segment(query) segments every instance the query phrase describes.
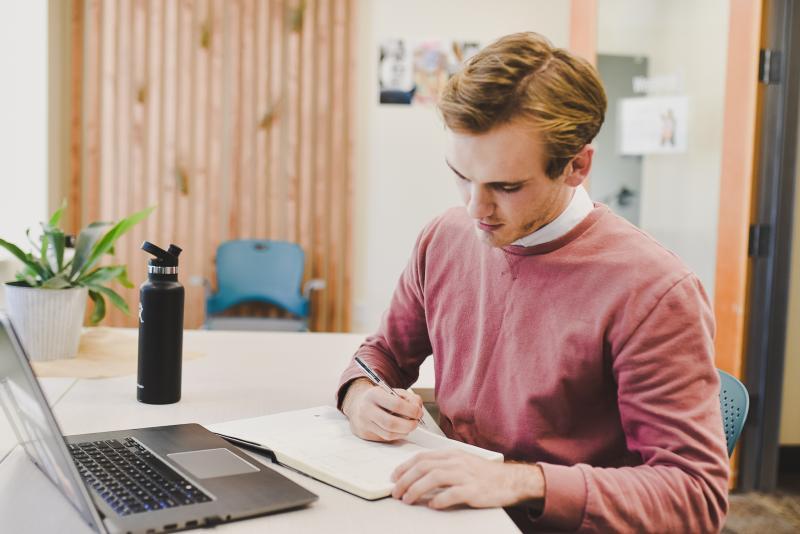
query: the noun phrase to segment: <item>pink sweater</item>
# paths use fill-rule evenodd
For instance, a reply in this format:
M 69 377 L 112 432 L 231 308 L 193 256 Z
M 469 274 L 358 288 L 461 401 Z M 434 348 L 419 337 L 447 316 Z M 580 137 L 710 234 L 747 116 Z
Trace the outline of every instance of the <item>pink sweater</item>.
M 547 487 L 543 513 L 538 517 L 519 507 L 508 511 L 523 529 L 648 532 L 712 532 L 721 530 L 727 508 L 728 461 L 718 398 L 719 382 L 713 359 L 713 316 L 700 282 L 671 252 L 600 204 L 589 215 L 568 234 L 552 242 L 532 247 L 493 248 L 479 241 L 464 209 L 452 209 L 423 229 L 377 333 L 367 339 L 357 353 L 396 387 L 408 387 L 417 379 L 420 362 L 433 353 L 436 376 L 436 399 L 441 412 L 441 427 L 449 437 L 503 453 L 510 460 L 540 463 Z M 341 375 L 340 400 L 344 385 L 361 374 L 353 364 Z

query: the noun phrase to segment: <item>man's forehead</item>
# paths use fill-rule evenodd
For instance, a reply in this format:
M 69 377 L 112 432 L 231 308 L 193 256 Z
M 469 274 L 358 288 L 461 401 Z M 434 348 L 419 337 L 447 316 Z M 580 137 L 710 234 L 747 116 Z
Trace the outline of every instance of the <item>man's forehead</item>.
M 536 138 L 512 131 L 491 131 L 484 134 L 473 135 L 448 132 L 445 154 L 446 163 L 457 173 L 468 179 L 483 182 L 516 182 L 530 179 L 544 172 L 546 159 L 543 152 L 543 148 Z

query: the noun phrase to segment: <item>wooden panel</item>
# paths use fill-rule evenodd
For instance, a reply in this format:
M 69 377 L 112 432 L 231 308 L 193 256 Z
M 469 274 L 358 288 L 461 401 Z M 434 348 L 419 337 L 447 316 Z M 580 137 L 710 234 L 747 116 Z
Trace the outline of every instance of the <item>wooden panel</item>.
M 742 379 L 744 365 L 749 285 L 748 231 L 754 212 L 754 186 L 758 154 L 760 95 L 758 84 L 758 51 L 761 47 L 762 31 L 762 3 L 745 0 L 730 0 L 730 11 L 726 73 L 721 173 L 720 185 L 714 303 L 716 325 L 715 350 L 716 366 Z M 736 488 L 738 477 L 739 447 L 731 459 L 730 488 Z
M 86 105 L 94 107 L 98 104 L 98 70 L 92 70 L 92 77 L 87 77 L 84 90 L 83 67 L 84 57 L 83 36 L 85 32 L 92 37 L 86 44 L 86 49 L 95 56 L 92 61 L 98 64 L 99 47 L 99 27 L 100 21 L 99 0 L 95 0 L 86 3 L 76 2 L 73 6 L 71 17 L 71 63 L 70 88 L 71 92 L 70 105 L 70 163 L 68 189 L 68 197 L 69 208 L 66 214 L 64 226 L 67 232 L 75 234 L 79 229 L 83 204 L 81 183 L 83 170 L 82 161 L 84 157 L 86 166 L 95 167 L 99 164 L 98 151 L 99 140 L 98 113 L 97 108 L 87 114 L 85 129 L 85 146 L 82 140 L 84 134 L 83 119 L 83 110 Z M 89 32 L 85 31 L 84 24 L 92 25 L 93 29 Z M 85 147 L 86 156 L 81 155 Z
M 234 235 L 246 238 L 258 237 L 255 227 L 255 163 L 256 119 L 255 94 L 257 90 L 255 83 L 256 78 L 253 63 L 255 43 L 255 2 L 251 0 L 244 0 L 241 6 L 240 29 L 240 91 L 239 95 L 241 143 L 240 150 L 241 202 L 241 214 L 240 227 Z
M 317 125 L 314 135 L 314 143 L 317 148 L 314 172 L 317 179 L 315 184 L 312 259 L 312 276 L 329 281 L 329 264 L 321 259 L 328 257 L 329 227 L 325 217 L 330 201 L 329 191 L 330 187 L 331 151 L 330 141 L 332 133 L 330 127 L 331 105 L 329 84 L 319 82 L 315 88 L 315 121 Z M 319 80 L 329 80 L 332 75 L 330 54 L 325 52 L 332 50 L 332 33 L 330 25 L 325 22 L 331 19 L 332 0 L 319 0 L 313 8 L 317 11 L 316 22 L 316 42 L 317 72 Z M 329 309 L 325 304 L 325 299 L 318 298 L 314 301 L 316 314 L 314 328 L 325 331 L 330 323 Z M 326 288 L 326 295 L 329 299 L 331 294 Z
M 331 126 L 331 188 L 329 193 L 331 204 L 336 206 L 341 205 L 343 198 L 343 168 L 344 146 L 343 142 L 344 112 L 343 106 L 346 96 L 342 78 L 334 77 L 331 86 L 331 105 L 332 109 Z M 329 264 L 329 286 L 328 290 L 330 298 L 327 302 L 329 309 L 329 319 L 333 330 L 337 329 L 340 318 L 337 314 L 341 292 L 341 265 L 340 260 L 344 243 L 340 238 L 341 210 L 328 210 L 328 222 L 330 230 L 329 247 L 327 253 L 329 257 L 336 258 Z M 346 39 L 343 16 L 343 2 L 333 1 L 333 41 L 330 52 L 332 66 L 343 65 L 344 55 L 343 45 Z
M 285 203 L 286 216 L 284 226 L 283 239 L 293 242 L 297 241 L 298 182 L 298 164 L 299 152 L 298 148 L 299 104 L 300 93 L 299 80 L 301 58 L 299 52 L 304 6 L 304 0 L 288 0 L 288 16 L 286 20 L 288 28 L 287 45 L 285 52 L 287 59 L 285 79 L 284 95 L 286 120 L 283 122 L 286 152 L 284 157 L 286 190 Z
M 146 197 L 143 203 L 147 206 L 157 206 L 162 200 L 159 194 L 160 190 L 162 131 L 162 82 L 164 59 L 163 49 L 164 41 L 164 0 L 149 0 L 147 4 L 147 58 L 145 88 L 145 115 L 146 127 L 145 142 L 146 146 L 145 181 L 144 179 Z M 160 234 L 160 222 L 163 218 L 163 210 L 159 209 L 140 225 L 144 231 L 140 235 L 142 241 Z M 142 251 L 139 261 L 133 261 L 129 264 L 134 271 L 146 261 L 146 256 Z
M 195 1 L 195 8 L 192 35 L 192 81 L 193 94 L 191 109 L 194 125 L 191 135 L 192 183 L 191 191 L 194 207 L 190 224 L 192 230 L 183 244 L 187 249 L 183 262 L 191 268 L 187 271 L 189 279 L 184 275 L 183 279 L 187 281 L 193 276 L 203 276 L 211 268 L 211 259 L 206 252 L 208 212 L 204 207 L 209 206 L 209 160 L 206 145 L 206 137 L 208 130 L 209 85 L 208 83 L 211 39 L 210 28 L 210 6 L 207 0 Z M 204 289 L 194 284 L 186 284 L 186 311 L 191 310 L 186 319 L 186 324 L 197 324 L 202 321 L 204 306 Z
M 254 223 L 255 227 L 255 235 L 267 235 L 268 229 L 267 222 L 268 218 L 267 199 L 268 182 L 269 146 L 267 114 L 270 106 L 270 77 L 269 17 L 271 11 L 269 2 L 258 1 L 256 5 L 255 24 L 255 50 L 253 56 L 256 88 L 254 92 L 255 98 L 256 120 L 254 140 L 255 176 L 255 188 L 253 198 L 255 209 Z
M 284 22 L 285 18 L 285 6 L 283 1 L 271 0 L 270 5 L 270 31 L 269 48 L 270 52 L 269 67 L 270 80 L 269 85 L 269 109 L 264 119 L 264 123 L 269 132 L 268 140 L 269 144 L 268 153 L 269 164 L 268 193 L 269 226 L 266 235 L 273 239 L 282 239 L 280 231 L 283 212 L 282 208 L 281 181 L 281 156 L 284 152 L 281 145 L 281 133 L 285 119 L 283 111 L 283 86 L 285 61 L 283 51 L 286 31 Z
M 226 167 L 224 177 L 227 181 L 230 199 L 228 213 L 228 227 L 225 235 L 232 237 L 238 234 L 240 227 L 239 222 L 241 214 L 241 176 L 242 114 L 241 84 L 242 80 L 241 63 L 241 37 L 240 18 L 241 2 L 225 2 L 225 18 L 226 22 L 225 43 L 226 56 L 229 85 L 229 93 L 232 98 L 229 103 L 231 116 L 230 128 L 231 146 Z
M 315 123 L 314 118 L 315 110 L 314 89 L 318 80 L 315 70 L 316 65 L 314 44 L 316 27 L 316 10 L 302 2 L 302 30 L 300 48 L 300 74 L 299 83 L 300 93 L 298 141 L 299 149 L 296 153 L 296 164 L 298 175 L 298 197 L 297 240 L 305 252 L 305 271 L 310 272 L 313 255 L 312 249 L 313 245 L 312 237 L 314 209 L 313 186 L 313 165 L 317 148 L 314 138 Z
M 571 0 L 570 13 L 570 39 L 569 48 L 571 52 L 589 61 L 592 65 L 596 65 L 597 33 L 597 0 Z
M 346 92 L 343 104 L 345 117 L 344 125 L 345 157 L 343 164 L 344 182 L 343 233 L 345 241 L 343 248 L 341 296 L 343 295 L 338 312 L 340 319 L 339 330 L 344 331 L 350 328 L 352 317 L 351 295 L 353 291 L 352 276 L 352 260 L 354 256 L 354 249 L 351 229 L 354 228 L 354 179 L 355 127 L 353 119 L 356 101 L 355 92 L 350 84 L 346 82 Z M 357 72 L 356 56 L 358 39 L 358 34 L 353 2 L 347 2 L 345 16 L 345 49 L 343 61 L 348 72 Z
M 214 280 L 213 253 L 223 240 L 242 238 L 282 239 L 298 242 L 306 253 L 306 278 L 323 277 L 329 288 L 314 297 L 313 330 L 345 330 L 349 328 L 351 239 L 350 232 L 353 72 L 353 0 L 119 0 L 84 0 L 79 18 L 82 26 L 79 43 L 88 51 L 82 62 L 74 61 L 75 93 L 82 93 L 84 106 L 78 108 L 74 153 L 70 196 L 81 209 L 78 223 L 119 218 L 150 205 L 159 206 L 151 217 L 118 242 L 116 262 L 128 264 L 135 285 L 145 280 L 147 255 L 138 248 L 145 238 L 165 247 L 173 242 L 183 248 L 181 280 L 187 288 L 186 327 L 199 327 L 203 317 L 203 290 L 190 282 L 197 276 Z M 133 326 L 136 318 L 109 309 L 108 324 Z M 117 288 L 133 310 L 137 307 L 138 290 Z M 244 306 L 242 312 L 276 315 L 276 311 Z
M 222 174 L 222 120 L 224 109 L 222 102 L 225 79 L 223 75 L 223 48 L 224 0 L 211 0 L 208 13 L 209 68 L 206 82 L 209 89 L 209 99 L 207 107 L 207 119 L 208 131 L 204 132 L 208 161 L 208 203 L 205 211 L 208 218 L 204 254 L 205 260 L 200 274 L 211 280 L 216 279 L 213 264 L 215 246 L 223 241 L 222 231 L 224 218 L 220 204 L 221 193 L 223 189 Z M 194 322 L 186 324 L 194 326 Z
M 177 66 L 179 46 L 178 33 L 178 1 L 164 0 L 162 5 L 164 22 L 163 45 L 163 54 L 160 95 L 161 101 L 161 139 L 159 161 L 159 199 L 158 207 L 161 217 L 159 231 L 150 240 L 164 247 L 164 240 L 174 240 L 176 228 L 177 189 L 176 185 L 177 131 Z M 138 273 L 131 273 L 136 277 L 136 281 L 145 279 Z
M 147 147 L 146 142 L 147 58 L 147 13 L 145 0 L 133 0 L 131 4 L 131 17 L 122 23 L 131 25 L 131 45 L 130 98 L 129 105 L 131 109 L 130 126 L 130 161 L 127 193 L 122 204 L 122 214 L 134 212 L 143 209 L 147 206 L 146 179 L 146 165 Z M 129 270 L 140 271 L 146 266 L 146 254 L 139 249 L 142 242 L 147 236 L 146 225 L 138 225 L 119 241 L 119 249 L 127 251 Z M 125 289 L 122 294 L 132 311 L 137 308 L 138 298 L 138 287 Z
M 741 378 L 744 351 L 747 301 L 748 259 L 748 230 L 751 220 L 757 148 L 758 100 L 758 51 L 760 47 L 762 10 L 761 3 L 742 0 L 731 0 L 730 5 L 728 52 L 726 74 L 717 249 L 717 261 L 714 300 L 717 329 L 715 344 L 717 367 Z
M 116 65 L 116 31 L 117 19 L 116 14 L 117 6 L 116 2 L 102 2 L 101 7 L 100 62 L 101 82 L 99 99 L 102 105 L 99 110 L 87 108 L 87 123 L 92 121 L 92 113 L 99 112 L 100 136 L 99 146 L 100 158 L 99 175 L 89 170 L 83 177 L 83 193 L 86 203 L 82 211 L 83 223 L 99 220 L 111 220 L 113 205 L 113 192 L 109 182 L 114 174 L 115 147 L 113 143 L 116 126 L 115 120 L 116 114 L 114 109 Z M 87 78 L 91 78 L 90 71 L 98 66 L 87 60 L 85 70 Z
M 180 261 L 183 282 L 186 287 L 185 300 L 185 324 L 196 324 L 202 321 L 202 305 L 203 293 L 200 288 L 187 283 L 196 272 L 191 246 L 193 241 L 192 236 L 196 232 L 191 223 L 193 211 L 201 208 L 196 205 L 197 198 L 197 186 L 194 157 L 192 150 L 196 120 L 193 112 L 196 83 L 194 77 L 193 61 L 195 57 L 194 49 L 200 45 L 195 41 L 196 33 L 194 29 L 198 7 L 193 0 L 180 0 L 178 7 L 176 90 L 176 153 L 173 165 L 173 174 L 176 206 L 175 213 L 175 230 L 172 236 L 166 235 L 160 245 L 166 248 L 171 242 L 186 250 L 186 255 L 182 253 Z

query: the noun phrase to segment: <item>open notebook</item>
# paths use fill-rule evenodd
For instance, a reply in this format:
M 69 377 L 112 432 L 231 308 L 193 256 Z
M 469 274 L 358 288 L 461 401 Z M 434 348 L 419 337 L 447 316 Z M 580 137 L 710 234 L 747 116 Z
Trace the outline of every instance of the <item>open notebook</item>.
M 390 443 L 381 443 L 366 441 L 354 436 L 351 431 L 347 420 L 335 407 L 321 406 L 313 408 L 221 423 L 206 426 L 210 431 L 256 443 L 273 451 L 278 462 L 316 479 L 366 499 L 373 500 L 389 496 L 394 485 L 389 477 L 396 466 L 419 452 L 436 449 L 457 448 L 491 460 L 503 461 L 503 455 L 446 438 L 418 428 L 411 433 L 406 440 Z

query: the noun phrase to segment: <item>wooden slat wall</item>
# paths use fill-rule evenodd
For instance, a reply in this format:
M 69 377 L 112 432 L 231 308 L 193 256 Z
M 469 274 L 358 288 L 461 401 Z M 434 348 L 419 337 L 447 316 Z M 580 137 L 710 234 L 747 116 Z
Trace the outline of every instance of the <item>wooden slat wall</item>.
M 70 198 L 75 227 L 97 220 L 114 220 L 150 205 L 159 205 L 151 217 L 118 242 L 116 262 L 128 264 L 132 281 L 138 286 L 145 278 L 147 254 L 137 248 L 145 238 L 165 247 L 171 242 L 183 247 L 181 279 L 187 290 L 186 327 L 199 327 L 203 317 L 203 289 L 189 282 L 196 275 L 214 280 L 213 256 L 220 242 L 241 237 L 297 241 L 306 253 L 306 278 L 325 278 L 328 288 L 314 296 L 312 330 L 347 331 L 350 319 L 351 188 L 354 0 L 79 0 L 75 14 L 82 29 L 82 60 L 72 63 L 81 82 L 73 84 L 73 99 L 81 113 L 71 132 L 80 158 L 73 158 Z M 106 324 L 134 326 L 137 320 L 110 308 Z M 134 311 L 138 304 L 138 289 L 117 288 Z

